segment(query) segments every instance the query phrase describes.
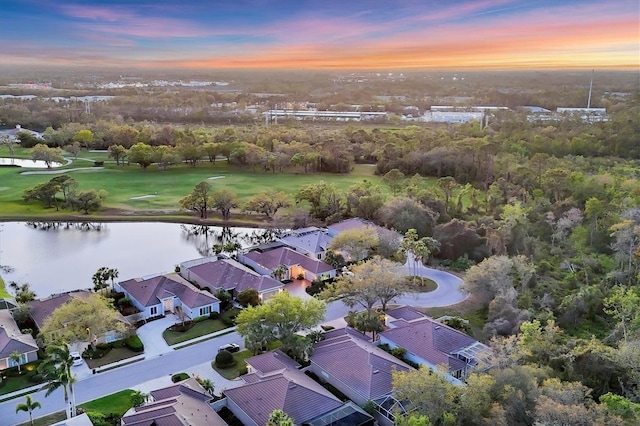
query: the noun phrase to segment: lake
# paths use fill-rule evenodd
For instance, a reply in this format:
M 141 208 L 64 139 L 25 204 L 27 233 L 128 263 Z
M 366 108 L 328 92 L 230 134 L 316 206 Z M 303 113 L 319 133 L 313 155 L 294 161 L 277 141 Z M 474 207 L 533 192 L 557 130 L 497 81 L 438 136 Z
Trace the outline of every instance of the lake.
M 0 222 L 0 272 L 9 290 L 9 282 L 14 281 L 20 284 L 28 282 L 39 298 L 53 294 L 76 289 L 93 287 L 92 276 L 102 266 L 119 270 L 118 280 L 122 280 L 173 271 L 176 265 L 184 261 L 213 254 L 212 244 L 236 241 L 244 248 L 271 238 L 272 232 L 268 230 L 248 228 L 224 228 L 220 227 L 169 223 L 120 222 L 110 223 Z
M 24 159 L 10 158 L 6 158 L 0 157 L 0 166 L 13 166 L 35 168 L 47 168 L 45 161 L 39 160 Z M 52 162 L 51 167 L 59 167 L 63 164 L 55 162 Z

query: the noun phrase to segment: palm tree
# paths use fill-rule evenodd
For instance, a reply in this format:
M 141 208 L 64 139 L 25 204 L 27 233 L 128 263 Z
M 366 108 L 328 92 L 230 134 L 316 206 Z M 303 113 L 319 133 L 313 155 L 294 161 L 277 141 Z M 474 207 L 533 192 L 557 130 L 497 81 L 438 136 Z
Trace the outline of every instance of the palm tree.
M 195 378 L 200 385 L 210 396 L 214 397 L 214 389 L 215 391 L 214 383 L 209 379 L 203 379 L 197 376 Z
M 114 289 L 114 280 L 119 277 L 119 272 L 117 269 L 113 268 L 109 268 L 107 271 L 107 276 L 111 281 L 111 286 L 112 292 Z
M 267 426 L 293 426 L 294 424 L 293 419 L 289 416 L 282 410 L 276 409 L 270 415 L 268 421 Z
M 75 396 L 73 388 L 73 383 L 75 383 L 75 378 L 70 370 L 73 365 L 73 359 L 70 354 L 69 347 L 65 344 L 53 345 L 47 347 L 46 351 L 48 358 L 39 365 L 38 369 L 48 383 L 42 388 L 47 390 L 45 396 L 47 396 L 60 387 L 63 387 L 67 414 L 67 419 L 76 416 L 76 409 Z
M 139 407 L 143 405 L 149 400 L 150 396 L 150 395 L 141 391 L 137 390 L 138 391 L 134 391 L 131 395 L 131 402 L 134 407 Z
M 18 372 L 20 375 L 21 371 L 21 365 L 22 355 L 16 351 L 14 351 L 10 354 L 9 359 L 9 360 L 16 364 L 18 368 Z
M 29 393 L 26 397 L 25 403 L 19 403 L 16 407 L 16 414 L 20 411 L 24 411 L 29 413 L 30 420 L 30 424 L 33 426 L 34 425 L 32 415 L 33 410 L 37 408 L 41 408 L 41 404 L 37 401 L 33 401 Z

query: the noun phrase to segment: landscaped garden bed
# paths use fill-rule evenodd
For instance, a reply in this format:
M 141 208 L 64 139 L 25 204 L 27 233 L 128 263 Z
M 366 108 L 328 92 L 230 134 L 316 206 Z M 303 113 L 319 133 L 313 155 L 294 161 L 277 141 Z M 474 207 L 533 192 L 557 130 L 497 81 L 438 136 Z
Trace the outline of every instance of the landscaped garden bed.
M 95 349 L 88 348 L 82 355 L 90 368 L 93 369 L 116 362 L 121 361 L 139 355 L 144 351 L 144 347 L 138 336 L 132 336 L 128 338 L 108 344 L 98 344 Z
M 39 360 L 27 364 L 21 365 L 20 371 L 15 367 L 4 370 L 1 375 L 0 388 L 0 395 L 8 394 L 18 390 L 28 388 L 43 383 L 43 379 L 41 375 L 37 373 L 37 367 L 41 361 Z
M 187 321 L 175 324 L 164 331 L 163 336 L 168 345 L 172 346 L 180 343 L 210 334 L 231 327 L 235 325 L 235 318 L 240 311 L 238 308 L 231 308 L 221 314 L 214 313 L 207 318 L 197 319 L 194 321 Z

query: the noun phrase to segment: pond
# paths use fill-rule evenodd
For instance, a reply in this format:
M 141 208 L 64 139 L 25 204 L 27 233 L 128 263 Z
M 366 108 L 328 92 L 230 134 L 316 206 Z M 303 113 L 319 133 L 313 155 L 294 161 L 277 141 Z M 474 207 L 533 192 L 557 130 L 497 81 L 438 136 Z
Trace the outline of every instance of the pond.
M 0 272 L 9 291 L 9 282 L 28 283 L 39 298 L 70 290 L 93 287 L 92 276 L 101 267 L 116 268 L 119 272 L 119 280 L 123 280 L 172 271 L 181 262 L 213 254 L 212 245 L 236 242 L 245 247 L 272 239 L 275 231 L 249 228 L 228 228 L 209 226 L 166 223 L 118 222 L 114 223 L 42 222 L 0 222 Z
M 6 158 L 0 157 L 0 166 L 15 166 L 19 167 L 40 168 L 47 168 L 45 161 L 39 160 L 24 159 L 10 158 Z M 54 162 L 51 165 L 52 168 L 59 167 L 63 164 Z

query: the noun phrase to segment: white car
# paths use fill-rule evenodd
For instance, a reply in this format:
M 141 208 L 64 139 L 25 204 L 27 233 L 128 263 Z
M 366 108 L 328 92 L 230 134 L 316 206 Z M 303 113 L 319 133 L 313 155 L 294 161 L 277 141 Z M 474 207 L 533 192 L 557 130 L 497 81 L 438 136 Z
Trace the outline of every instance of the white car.
M 83 358 L 81 356 L 78 352 L 71 352 L 70 355 L 72 357 L 73 361 L 73 365 L 76 366 L 82 365 L 84 362 Z

